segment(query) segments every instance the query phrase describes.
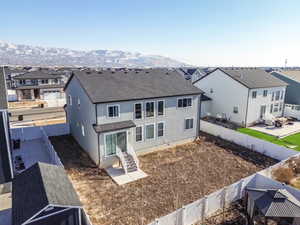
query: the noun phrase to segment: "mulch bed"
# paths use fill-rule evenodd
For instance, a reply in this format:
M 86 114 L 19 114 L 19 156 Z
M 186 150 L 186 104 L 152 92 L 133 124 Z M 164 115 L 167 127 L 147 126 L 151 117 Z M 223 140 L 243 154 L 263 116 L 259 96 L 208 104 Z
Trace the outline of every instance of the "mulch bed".
M 202 133 L 200 137 L 192 143 L 187 144 L 145 155 L 139 157 L 142 170 L 148 174 L 148 177 L 122 186 L 115 184 L 108 176 L 105 171 L 96 167 L 71 136 L 67 136 L 51 137 L 51 141 L 62 160 L 68 174 L 84 206 L 94 225 L 128 225 L 147 224 L 155 219 L 168 214 L 181 207 L 252 174 L 276 163 L 277 161 L 263 155 L 215 137 Z

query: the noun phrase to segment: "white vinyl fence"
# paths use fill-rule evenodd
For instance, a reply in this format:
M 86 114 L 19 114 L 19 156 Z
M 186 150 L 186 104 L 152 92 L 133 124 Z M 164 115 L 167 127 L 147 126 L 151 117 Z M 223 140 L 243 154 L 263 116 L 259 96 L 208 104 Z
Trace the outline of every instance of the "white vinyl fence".
M 288 117 L 293 117 L 298 119 L 299 121 L 300 119 L 300 105 L 297 105 L 285 104 L 284 113 L 285 116 Z
M 62 135 L 69 134 L 69 125 L 67 124 L 58 124 L 54 125 L 42 126 L 19 128 L 12 128 L 11 131 L 11 136 L 12 140 L 19 139 L 22 141 L 27 141 L 37 139 L 42 139 L 44 144 L 53 164 L 60 166 L 64 166 L 63 165 L 61 161 L 54 148 L 49 139 L 49 136 L 58 136 Z
M 200 119 L 200 130 L 204 132 L 221 138 L 237 144 L 268 156 L 281 161 L 299 153 L 297 151 L 281 146 L 250 136 L 246 134 L 241 133 L 237 131 L 226 128 Z

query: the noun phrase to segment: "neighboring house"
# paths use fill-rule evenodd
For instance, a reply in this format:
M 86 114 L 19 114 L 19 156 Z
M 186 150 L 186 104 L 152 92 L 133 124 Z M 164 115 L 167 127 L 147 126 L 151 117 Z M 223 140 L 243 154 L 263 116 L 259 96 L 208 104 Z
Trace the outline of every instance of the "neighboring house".
M 13 225 L 22 225 L 26 224 L 33 225 L 57 225 L 61 224 L 78 225 L 82 224 L 81 221 L 82 205 L 63 167 L 38 162 L 34 165 L 15 177 L 12 183 L 12 215 Z
M 275 71 L 271 72 L 272 75 L 278 78 L 287 83 L 288 83 L 288 86 L 286 92 L 286 96 L 285 103 L 290 104 L 300 105 L 300 70 L 283 70 L 279 71 Z
M 52 100 L 64 98 L 64 91 L 63 93 L 64 82 L 62 81 L 63 77 L 60 73 L 50 71 L 38 70 L 36 71 L 31 71 L 24 74 L 18 75 L 13 78 L 16 84 L 16 90 L 19 101 L 26 100 L 33 100 L 37 99 L 46 100 Z
M 74 72 L 66 85 L 65 90 L 67 98 L 67 104 L 65 108 L 70 128 L 71 133 L 86 152 L 89 154 L 93 161 L 101 167 L 108 167 L 121 158 L 123 153 L 127 159 L 135 156 L 135 152 L 148 151 L 158 147 L 163 147 L 173 144 L 180 143 L 196 138 L 198 134 L 199 116 L 199 108 L 201 91 L 183 78 L 178 72 L 165 69 L 151 69 L 147 70 L 111 71 L 106 70 L 100 71 L 80 71 Z
M 205 70 L 198 68 L 179 68 L 178 71 L 183 75 L 186 80 L 191 80 L 193 82 L 197 80 L 203 76 L 207 74 L 206 73 Z
M 285 189 L 266 189 L 246 188 L 246 207 L 248 215 L 250 219 L 250 224 L 281 224 L 300 225 L 300 201 L 295 197 L 291 193 Z
M 0 184 L 8 182 L 13 178 L 13 171 L 11 157 L 10 143 L 9 122 L 8 114 L 7 107 L 8 109 L 7 101 L 6 84 L 4 75 L 3 71 L 0 71 Z
M 210 106 L 205 107 L 209 110 L 206 112 L 202 111 L 202 115 L 208 115 L 227 119 L 241 126 L 250 126 L 263 119 L 270 117 L 279 117 L 283 115 L 284 99 L 287 83 L 284 82 L 259 69 L 222 69 L 218 68 L 197 80 L 192 84 L 204 91 L 206 96 L 211 99 Z

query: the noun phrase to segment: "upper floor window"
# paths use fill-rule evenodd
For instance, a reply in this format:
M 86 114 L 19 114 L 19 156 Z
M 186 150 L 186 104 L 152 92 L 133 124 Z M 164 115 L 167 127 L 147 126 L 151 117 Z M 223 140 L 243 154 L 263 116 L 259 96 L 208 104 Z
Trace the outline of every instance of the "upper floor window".
M 268 90 L 264 90 L 263 92 L 263 96 L 266 97 L 267 97 L 268 93 Z
M 68 101 L 69 105 L 72 105 L 72 96 L 70 94 L 68 97 Z
M 54 83 L 58 83 L 58 79 L 56 77 L 54 80 Z
M 164 102 L 165 101 L 161 100 L 157 102 L 157 105 L 158 109 L 157 110 L 158 116 L 163 116 L 164 114 Z
M 136 103 L 134 106 L 134 118 L 137 119 L 142 119 L 142 103 Z
M 26 80 L 21 80 L 19 81 L 21 85 L 22 83 L 23 85 L 26 84 Z
M 146 117 L 154 117 L 154 102 L 147 102 L 146 105 Z
M 119 112 L 120 114 L 119 109 L 119 105 L 110 105 L 112 106 L 108 106 L 108 117 L 111 118 L 119 117 Z
M 190 119 L 185 119 L 185 129 L 192 129 L 193 127 L 193 119 L 192 118 Z
M 192 105 L 192 98 L 180 98 L 179 100 L 178 98 L 177 106 L 178 108 L 182 108 L 191 107 Z
M 252 97 L 254 100 L 257 96 L 257 91 L 253 91 L 252 93 Z
M 80 103 L 81 105 L 80 98 L 78 96 L 77 103 L 78 108 L 80 108 Z
M 280 98 L 280 91 L 276 91 L 276 95 L 275 99 L 277 102 Z
M 284 91 L 282 91 L 281 94 L 281 100 L 285 99 L 284 98 Z

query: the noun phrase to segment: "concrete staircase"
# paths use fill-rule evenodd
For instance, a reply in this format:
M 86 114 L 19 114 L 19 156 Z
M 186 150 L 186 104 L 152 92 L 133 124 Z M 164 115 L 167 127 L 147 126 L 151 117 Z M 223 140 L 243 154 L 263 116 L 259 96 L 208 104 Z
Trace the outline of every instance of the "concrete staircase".
M 126 169 L 128 173 L 133 172 L 138 170 L 138 168 L 134 159 L 132 155 L 131 155 L 126 152 L 122 153 L 124 154 L 125 164 L 124 166 L 126 166 Z

